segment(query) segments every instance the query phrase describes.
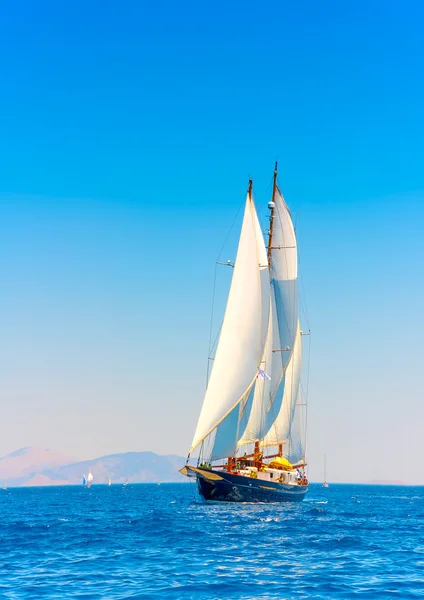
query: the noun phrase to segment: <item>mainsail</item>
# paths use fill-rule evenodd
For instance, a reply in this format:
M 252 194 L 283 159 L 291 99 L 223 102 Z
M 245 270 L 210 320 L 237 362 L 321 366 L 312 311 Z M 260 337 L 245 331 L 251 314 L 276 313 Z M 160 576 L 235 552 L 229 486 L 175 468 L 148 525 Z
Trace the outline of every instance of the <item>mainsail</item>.
M 247 198 L 239 243 L 231 286 L 223 323 L 220 338 L 202 408 L 190 452 L 195 448 L 222 423 L 221 434 L 217 433 L 216 438 L 223 436 L 222 448 L 226 450 L 231 443 L 234 451 L 237 442 L 238 406 L 249 392 L 255 381 L 261 361 L 268 326 L 269 310 L 269 284 L 266 251 L 253 201 L 250 184 Z M 230 414 L 235 410 L 237 414 Z M 227 418 L 227 423 L 222 422 Z

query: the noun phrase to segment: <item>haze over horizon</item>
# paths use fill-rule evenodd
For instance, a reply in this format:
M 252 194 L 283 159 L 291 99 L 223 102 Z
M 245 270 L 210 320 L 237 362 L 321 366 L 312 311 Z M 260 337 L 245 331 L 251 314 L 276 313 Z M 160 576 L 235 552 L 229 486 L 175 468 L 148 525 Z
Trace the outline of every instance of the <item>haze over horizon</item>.
M 424 287 L 424 174 L 423 165 L 424 43 L 421 30 L 424 6 L 413 1 L 391 6 L 379 0 L 348 6 L 335 2 L 284 6 L 272 1 L 266 12 L 253 2 L 213 8 L 188 1 L 180 19 L 181 6 L 167 1 L 147 7 L 131 0 L 118 12 L 111 2 L 59 6 L 49 0 L 32 5 L 20 1 L 0 8 L 3 91 L 0 108 L 4 116 L 0 146 L 0 399 L 2 410 L 1 456 L 25 446 L 41 446 L 84 458 L 141 450 L 185 456 L 188 452 L 204 391 L 215 262 L 245 195 L 248 176 L 253 175 L 255 196 L 264 228 L 274 160 L 278 157 L 280 186 L 296 220 L 302 276 L 312 334 L 308 427 L 308 456 L 311 480 L 323 478 L 323 453 L 327 454 L 329 481 L 401 480 L 424 485 L 424 468 L 417 458 L 424 452 L 421 431 L 424 418 L 422 358 Z M 229 281 L 230 269 L 218 269 L 216 331 Z M 234 259 L 238 220 L 222 253 L 222 260 Z

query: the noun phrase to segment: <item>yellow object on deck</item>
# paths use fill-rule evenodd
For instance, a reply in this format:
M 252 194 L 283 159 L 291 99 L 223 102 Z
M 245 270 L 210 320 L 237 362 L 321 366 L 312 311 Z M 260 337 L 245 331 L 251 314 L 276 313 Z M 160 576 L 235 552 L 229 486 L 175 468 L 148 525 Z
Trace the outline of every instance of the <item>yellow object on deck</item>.
M 267 466 L 271 468 L 280 469 L 285 469 L 290 470 L 294 467 L 293 466 L 286 458 L 282 457 L 276 457 L 272 459 L 272 460 Z

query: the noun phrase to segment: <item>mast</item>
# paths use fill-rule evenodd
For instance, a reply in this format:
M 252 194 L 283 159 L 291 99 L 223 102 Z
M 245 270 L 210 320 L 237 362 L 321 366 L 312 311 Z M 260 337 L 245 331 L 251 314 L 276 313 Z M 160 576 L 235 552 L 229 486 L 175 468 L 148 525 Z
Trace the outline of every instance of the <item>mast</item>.
M 268 267 L 270 271 L 271 265 L 271 256 L 272 244 L 273 228 L 273 224 L 275 208 L 275 196 L 277 185 L 277 173 L 278 163 L 276 160 L 274 171 L 272 199 L 270 203 L 269 201 L 268 207 L 270 210 L 270 221 L 268 245 L 267 251 L 268 263 Z

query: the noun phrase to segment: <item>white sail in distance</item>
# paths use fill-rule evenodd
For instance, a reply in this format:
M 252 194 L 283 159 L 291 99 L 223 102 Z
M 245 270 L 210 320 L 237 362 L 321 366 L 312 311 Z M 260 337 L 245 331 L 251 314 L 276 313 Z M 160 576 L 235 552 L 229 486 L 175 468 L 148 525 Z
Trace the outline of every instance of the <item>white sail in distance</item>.
M 248 193 L 230 291 L 218 346 L 213 362 L 213 366 L 190 452 L 194 450 L 238 406 L 254 384 L 260 365 L 268 327 L 269 309 L 269 279 L 265 247 L 251 193 Z M 233 415 L 230 426 L 227 422 L 225 437 L 219 453 L 228 456 L 227 448 L 237 443 L 238 413 L 237 418 Z M 218 441 L 218 431 L 215 437 Z

